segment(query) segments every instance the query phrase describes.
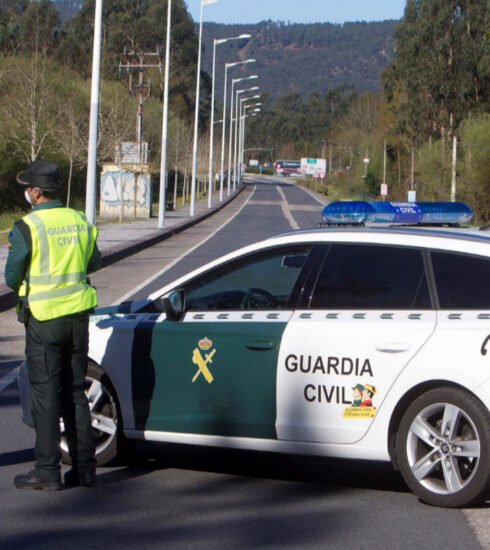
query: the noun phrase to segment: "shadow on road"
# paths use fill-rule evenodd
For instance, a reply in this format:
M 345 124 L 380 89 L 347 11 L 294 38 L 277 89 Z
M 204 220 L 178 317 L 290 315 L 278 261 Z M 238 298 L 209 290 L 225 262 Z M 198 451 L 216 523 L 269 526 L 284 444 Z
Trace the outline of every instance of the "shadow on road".
M 34 452 L 33 447 L 29 449 L 25 449 L 14 451 L 0 453 L 0 467 L 21 464 L 34 461 Z
M 131 471 L 136 468 L 137 475 L 170 468 L 267 479 L 306 483 L 329 487 L 366 489 L 410 493 L 399 472 L 394 471 L 390 463 L 356 460 L 346 460 L 249 451 L 170 444 L 140 443 L 131 457 L 131 461 L 126 468 L 118 470 L 118 479 L 124 479 L 126 475 L 133 478 Z M 106 473 L 99 480 L 104 483 Z

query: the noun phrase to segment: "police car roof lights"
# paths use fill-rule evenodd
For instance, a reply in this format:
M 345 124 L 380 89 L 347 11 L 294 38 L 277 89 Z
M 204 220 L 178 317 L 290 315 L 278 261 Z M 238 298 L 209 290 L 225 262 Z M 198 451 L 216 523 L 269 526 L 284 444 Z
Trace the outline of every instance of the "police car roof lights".
M 441 201 L 429 202 L 394 202 L 348 201 L 336 201 L 327 205 L 322 211 L 323 222 L 319 223 L 321 226 L 330 225 L 362 225 L 366 223 L 389 223 L 431 225 L 444 225 L 457 226 L 462 223 L 467 223 L 472 219 L 473 211 L 465 204 L 461 202 L 445 202 Z

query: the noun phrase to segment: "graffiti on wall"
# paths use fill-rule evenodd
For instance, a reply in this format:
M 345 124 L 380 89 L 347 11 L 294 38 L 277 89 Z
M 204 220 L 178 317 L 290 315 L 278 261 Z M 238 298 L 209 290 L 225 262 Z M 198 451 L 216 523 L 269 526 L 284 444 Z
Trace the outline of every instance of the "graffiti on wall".
M 122 196 L 125 207 L 133 207 L 136 199 L 136 206 L 139 208 L 145 208 L 149 209 L 151 204 L 151 175 L 147 173 L 136 174 L 132 172 L 122 172 Z M 121 205 L 121 195 L 119 178 L 120 176 L 120 171 L 109 171 L 101 174 L 101 191 L 100 196 L 101 200 L 113 209 Z

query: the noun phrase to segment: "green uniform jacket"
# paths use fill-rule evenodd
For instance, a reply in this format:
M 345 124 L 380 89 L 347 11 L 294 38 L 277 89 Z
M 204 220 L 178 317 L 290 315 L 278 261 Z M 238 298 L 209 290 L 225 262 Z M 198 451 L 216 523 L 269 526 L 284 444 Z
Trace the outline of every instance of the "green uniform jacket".
M 25 279 L 30 263 L 32 245 L 30 231 L 26 223 L 22 220 L 17 220 L 9 234 L 9 240 L 8 244 L 9 248 L 7 260 L 5 267 L 5 280 L 7 285 L 17 292 Z M 87 267 L 87 273 L 93 272 L 101 267 L 101 255 L 96 243 Z M 59 199 L 45 202 L 33 207 L 32 211 L 62 207 L 64 206 Z

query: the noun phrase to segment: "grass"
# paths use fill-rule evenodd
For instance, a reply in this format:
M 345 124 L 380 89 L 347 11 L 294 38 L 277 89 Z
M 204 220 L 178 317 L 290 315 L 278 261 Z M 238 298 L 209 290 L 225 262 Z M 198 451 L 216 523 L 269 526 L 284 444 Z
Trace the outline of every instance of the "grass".
M 346 185 L 346 181 L 340 178 L 327 178 L 323 184 L 320 181 L 309 178 L 298 178 L 294 180 L 298 185 L 303 186 L 326 196 L 329 201 L 348 200 L 357 200 L 358 190 L 354 189 L 350 185 Z
M 24 216 L 26 212 L 19 209 L 14 211 L 6 212 L 0 214 L 0 245 L 6 244 L 8 241 L 8 234 L 14 223 L 16 221 Z
M 7 212 L 0 214 L 0 232 L 8 232 L 11 228 L 13 226 L 14 222 L 23 217 L 26 213 L 26 211 L 18 210 Z

